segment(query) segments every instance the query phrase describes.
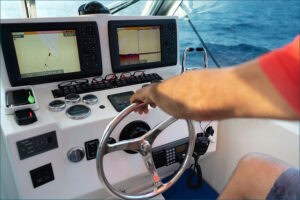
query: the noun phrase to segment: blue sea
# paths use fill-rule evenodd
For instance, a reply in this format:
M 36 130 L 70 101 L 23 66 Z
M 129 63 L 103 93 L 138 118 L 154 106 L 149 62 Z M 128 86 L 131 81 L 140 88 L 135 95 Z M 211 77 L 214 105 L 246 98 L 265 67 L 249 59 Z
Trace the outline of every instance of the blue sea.
M 253 59 L 269 51 L 280 47 L 292 41 L 300 31 L 300 1 L 276 0 L 278 1 L 264 1 L 259 1 L 205 1 L 206 7 L 199 8 L 198 12 L 192 12 L 190 15 L 191 20 L 200 35 L 205 42 L 217 61 L 222 67 L 234 65 Z M 183 52 L 184 48 L 202 46 L 200 42 L 185 19 L 180 19 L 180 52 Z M 187 67 L 196 67 L 203 66 L 201 55 L 194 53 L 186 59 L 188 60 Z M 211 59 L 209 59 L 209 67 L 214 67 L 215 65 Z
M 195 1 L 184 1 L 190 18 L 200 35 L 217 61 L 222 67 L 234 65 L 253 59 L 264 53 L 282 46 L 292 41 L 300 31 L 300 0 L 235 0 L 203 1 L 197 0 Z M 37 11 L 37 15 L 41 17 L 58 16 L 67 16 L 78 15 L 77 9 L 82 4 L 89 1 L 54 1 L 36 0 Z M 179 18 L 180 52 L 182 56 L 183 50 L 187 47 L 202 47 L 202 45 L 197 37 L 184 17 Z M 1 0 L 1 18 L 14 17 L 21 17 L 21 7 L 19 1 L 5 1 Z M 140 15 L 147 1 L 142 0 L 116 14 L 120 15 Z M 203 57 L 196 53 L 190 53 L 187 59 L 187 67 L 199 67 L 203 66 Z M 209 56 L 209 67 L 215 67 L 215 65 Z M 104 5 L 108 5 L 115 1 L 101 1 Z

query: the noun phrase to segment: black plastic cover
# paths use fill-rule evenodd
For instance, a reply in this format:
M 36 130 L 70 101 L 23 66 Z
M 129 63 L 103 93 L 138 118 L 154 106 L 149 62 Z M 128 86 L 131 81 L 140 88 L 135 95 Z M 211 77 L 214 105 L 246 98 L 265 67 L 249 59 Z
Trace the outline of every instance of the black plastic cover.
M 16 143 L 17 145 L 18 150 L 19 154 L 21 160 L 40 154 L 53 149 L 58 148 L 58 144 L 56 134 L 56 132 L 54 131 L 48 133 L 33 137 L 25 139 L 26 140 L 19 141 Z
M 129 92 L 120 93 L 111 95 L 108 95 L 108 98 L 110 102 L 111 102 L 113 106 L 116 110 L 116 111 L 120 112 L 128 106 L 130 105 L 130 98 L 134 93 L 133 91 L 129 91 Z
M 37 121 L 37 118 L 34 111 L 32 109 L 28 108 L 29 109 L 26 109 L 15 111 L 15 119 L 17 124 L 21 126 L 22 125 L 26 125 L 31 124 Z
M 93 140 L 85 142 L 86 155 L 87 159 L 87 160 L 91 160 L 95 158 L 96 158 L 97 150 L 99 144 L 99 140 L 98 139 L 94 139 L 96 140 Z
M 38 168 L 31 170 L 30 173 L 33 185 L 34 188 L 38 187 L 49 182 L 54 180 L 54 174 L 53 172 L 51 163 L 50 163 L 48 164 L 47 164 Z

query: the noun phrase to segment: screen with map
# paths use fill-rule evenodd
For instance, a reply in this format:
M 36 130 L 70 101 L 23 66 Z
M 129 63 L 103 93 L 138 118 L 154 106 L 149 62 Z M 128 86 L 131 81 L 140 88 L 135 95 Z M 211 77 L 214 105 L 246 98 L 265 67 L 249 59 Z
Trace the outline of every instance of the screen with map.
M 17 57 L 21 78 L 26 78 L 60 74 L 76 72 L 80 72 L 80 65 L 76 34 L 76 30 L 56 30 L 54 31 L 13 32 L 12 31 L 13 40 Z
M 161 62 L 161 51 L 160 30 L 160 26 L 146 26 L 144 27 L 125 27 L 117 28 L 119 50 L 120 66 L 140 64 L 147 63 Z

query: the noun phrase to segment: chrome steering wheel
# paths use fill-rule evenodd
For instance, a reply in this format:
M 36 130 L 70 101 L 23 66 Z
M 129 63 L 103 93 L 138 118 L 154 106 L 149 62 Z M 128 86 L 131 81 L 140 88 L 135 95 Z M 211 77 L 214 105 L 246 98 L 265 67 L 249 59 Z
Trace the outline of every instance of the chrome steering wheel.
M 189 163 L 193 153 L 195 144 L 195 130 L 192 121 L 186 120 L 188 126 L 189 136 L 189 144 L 186 156 L 180 168 L 176 174 L 171 180 L 166 183 L 162 183 L 159 176 L 156 168 L 154 162 L 152 155 L 152 145 L 157 136 L 165 129 L 170 125 L 179 119 L 172 117 L 162 122 L 151 130 L 146 133 L 142 136 L 134 139 L 125 140 L 112 144 L 107 144 L 108 139 L 115 128 L 127 115 L 141 107 L 147 105 L 143 103 L 141 104 L 133 104 L 125 109 L 120 113 L 108 124 L 100 141 L 99 146 L 97 150 L 96 163 L 98 175 L 100 180 L 109 192 L 110 191 L 113 195 L 125 199 L 145 199 L 154 197 L 165 191 L 171 187 L 181 176 L 184 172 Z M 131 195 L 119 191 L 110 184 L 107 179 L 104 172 L 104 168 L 103 159 L 105 154 L 122 150 L 130 150 L 134 151 L 139 152 L 143 159 L 147 169 L 150 174 L 151 174 L 154 187 L 153 191 L 145 194 Z

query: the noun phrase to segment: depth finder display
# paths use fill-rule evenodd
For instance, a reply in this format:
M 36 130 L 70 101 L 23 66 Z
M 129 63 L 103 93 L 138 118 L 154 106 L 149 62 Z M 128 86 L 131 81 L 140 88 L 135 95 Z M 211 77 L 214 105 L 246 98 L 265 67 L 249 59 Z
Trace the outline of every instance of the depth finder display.
M 127 27 L 117 28 L 119 50 L 120 66 L 140 64 L 146 63 L 161 62 L 161 49 L 160 30 L 160 26 L 146 26 L 144 27 Z
M 26 78 L 60 74 L 76 72 L 80 72 L 80 66 L 78 49 L 76 35 L 76 30 L 56 30 L 54 31 L 43 31 L 21 32 L 12 32 L 13 40 L 17 57 L 21 78 Z

